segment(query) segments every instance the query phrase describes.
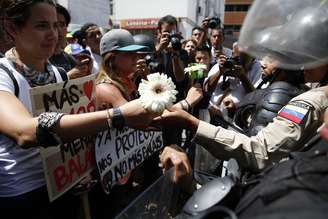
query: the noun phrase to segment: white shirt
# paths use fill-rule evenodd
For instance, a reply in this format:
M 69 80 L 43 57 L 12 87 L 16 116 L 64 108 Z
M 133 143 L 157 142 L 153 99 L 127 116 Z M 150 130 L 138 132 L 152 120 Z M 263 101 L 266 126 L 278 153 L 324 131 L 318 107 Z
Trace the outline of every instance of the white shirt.
M 0 134 L 0 197 L 10 197 L 20 195 L 38 188 L 46 184 L 45 180 L 42 162 L 39 150 L 39 148 L 24 149 L 17 145 L 16 142 L 4 135 Z M 29 112 L 32 113 L 32 108 L 29 93 L 29 89 L 30 87 L 26 79 L 18 72 L 12 66 L 6 58 L 1 58 L 0 63 L 4 65 L 11 70 L 18 83 L 19 89 L 19 99 Z M 15 90 L 13 82 L 6 72 L 4 72 L 0 67 L 0 91 L 5 91 L 15 95 Z M 61 82 L 62 78 L 56 68 L 52 66 L 56 77 L 57 82 Z
M 222 52 L 225 56 L 229 58 L 232 57 L 232 50 L 226 47 L 222 47 Z M 216 51 L 215 53 L 216 49 L 213 47 L 211 47 L 211 63 L 215 63 L 217 62 L 216 57 Z
M 227 76 L 225 80 L 229 80 L 231 90 L 227 96 L 233 100 L 235 104 L 238 104 L 242 98 L 242 97 L 246 95 L 246 92 L 241 82 L 238 78 Z M 250 81 L 253 85 L 257 83 L 261 78 L 261 67 L 260 63 L 256 60 L 255 59 L 250 69 L 247 73 L 247 76 Z M 210 102 L 210 106 L 211 105 L 215 107 L 220 107 L 219 102 L 221 98 L 224 94 L 224 92 L 221 88 L 221 87 L 223 83 L 223 77 L 222 75 L 219 79 L 215 89 L 211 96 Z M 205 84 L 209 77 L 213 75 L 219 71 L 219 65 L 218 63 L 213 66 L 209 72 L 207 77 L 204 82 Z
M 88 49 L 91 55 L 91 59 L 92 57 L 93 63 L 92 74 L 97 74 L 99 71 L 101 65 L 102 59 L 102 57 L 101 56 L 97 54 L 92 52 L 90 48 L 91 47 L 86 47 L 87 51 Z

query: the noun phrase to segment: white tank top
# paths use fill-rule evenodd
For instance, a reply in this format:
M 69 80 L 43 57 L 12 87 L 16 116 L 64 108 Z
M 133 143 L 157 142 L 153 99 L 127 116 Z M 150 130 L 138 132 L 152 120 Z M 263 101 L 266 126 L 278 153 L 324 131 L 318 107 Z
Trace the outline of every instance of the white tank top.
M 10 197 L 23 194 L 45 185 L 45 180 L 39 148 L 24 149 L 17 145 L 16 142 L 4 135 L 0 134 L 0 197 Z M 19 86 L 19 99 L 30 113 L 32 109 L 29 93 L 30 87 L 26 79 L 18 72 L 12 66 L 6 58 L 1 58 L 0 63 L 4 65 L 11 70 Z M 0 90 L 9 92 L 15 95 L 15 91 L 12 79 L 0 67 Z M 62 82 L 62 77 L 56 68 L 52 66 L 57 82 Z

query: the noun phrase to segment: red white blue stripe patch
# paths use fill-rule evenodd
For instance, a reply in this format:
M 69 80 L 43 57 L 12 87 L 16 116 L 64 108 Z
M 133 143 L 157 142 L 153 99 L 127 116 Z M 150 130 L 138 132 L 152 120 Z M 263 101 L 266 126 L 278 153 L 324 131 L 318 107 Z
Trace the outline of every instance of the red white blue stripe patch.
M 290 103 L 281 109 L 278 114 L 279 116 L 289 120 L 297 124 L 300 124 L 307 115 L 311 107 L 311 106 L 308 105 L 303 103 L 299 103 L 295 102 L 297 103 Z

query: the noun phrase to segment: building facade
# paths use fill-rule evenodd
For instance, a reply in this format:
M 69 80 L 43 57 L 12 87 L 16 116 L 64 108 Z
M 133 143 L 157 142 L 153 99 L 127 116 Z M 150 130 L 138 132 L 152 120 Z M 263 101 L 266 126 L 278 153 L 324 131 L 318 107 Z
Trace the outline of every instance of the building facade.
M 224 0 L 178 0 L 180 1 L 172 0 L 137 0 L 133 1 L 125 0 L 110 0 L 112 7 L 113 7 L 111 16 L 114 25 L 127 29 L 133 33 L 139 33 L 156 34 L 157 22 L 162 17 L 169 14 L 175 16 L 178 20 L 178 29 L 186 39 L 191 36 L 191 31 L 194 26 L 200 25 L 202 20 L 206 17 L 217 16 L 223 19 L 224 11 Z
M 235 40 L 237 40 L 239 36 L 240 30 L 247 13 L 250 7 L 253 2 L 253 0 L 225 0 L 224 22 L 224 26 L 226 35 L 231 37 Z
M 82 25 L 89 22 L 95 23 L 102 27 L 108 28 L 109 27 L 110 9 L 110 1 L 106 0 L 57 0 L 57 2 L 67 8 L 70 13 L 72 18 L 71 23 L 77 25 Z
M 145 33 L 151 35 L 156 34 L 157 23 L 160 18 L 166 15 L 170 14 L 177 17 L 179 30 L 185 38 L 190 38 L 192 29 L 194 26 L 201 25 L 202 20 L 206 17 L 218 16 L 223 22 L 224 16 L 224 0 L 149 0 L 91 0 L 58 0 L 56 1 L 68 9 L 72 17 L 72 23 L 81 25 L 88 22 L 93 22 L 104 28 L 123 28 L 128 30 L 134 34 L 141 33 Z

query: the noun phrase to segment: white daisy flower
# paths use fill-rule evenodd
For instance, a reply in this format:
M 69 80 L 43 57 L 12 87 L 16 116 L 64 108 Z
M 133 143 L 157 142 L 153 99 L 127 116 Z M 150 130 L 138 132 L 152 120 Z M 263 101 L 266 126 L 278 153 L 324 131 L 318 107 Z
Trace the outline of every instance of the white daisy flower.
M 175 89 L 176 87 L 172 81 L 167 75 L 158 73 L 154 73 L 147 76 L 147 80 L 142 80 L 140 84 L 138 89 L 140 96 L 140 100 L 143 106 L 148 110 L 154 112 L 163 112 L 165 108 L 170 107 L 176 99 L 175 95 L 178 93 Z
M 194 64 L 192 65 L 191 65 L 185 68 L 184 71 L 185 73 L 189 73 L 190 74 L 192 72 L 196 71 L 200 71 L 200 70 L 202 71 L 207 69 L 207 66 L 204 64 Z
M 189 78 L 192 79 L 199 79 L 204 77 L 207 71 L 207 66 L 205 64 L 191 63 L 184 70 L 185 74 L 189 74 Z

